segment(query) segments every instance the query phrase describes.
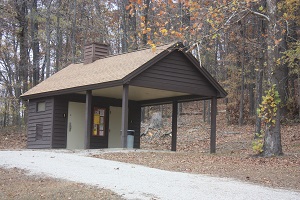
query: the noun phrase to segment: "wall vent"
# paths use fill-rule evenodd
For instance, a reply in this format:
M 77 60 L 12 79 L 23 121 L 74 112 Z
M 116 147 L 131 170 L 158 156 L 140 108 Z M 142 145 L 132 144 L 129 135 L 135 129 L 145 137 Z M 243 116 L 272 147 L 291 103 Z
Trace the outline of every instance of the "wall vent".
M 36 124 L 36 135 L 35 139 L 38 140 L 42 140 L 43 132 L 43 124 Z
M 108 44 L 96 43 L 95 42 L 84 46 L 84 64 L 88 64 L 94 62 L 96 60 L 107 57 L 109 55 L 108 50 Z

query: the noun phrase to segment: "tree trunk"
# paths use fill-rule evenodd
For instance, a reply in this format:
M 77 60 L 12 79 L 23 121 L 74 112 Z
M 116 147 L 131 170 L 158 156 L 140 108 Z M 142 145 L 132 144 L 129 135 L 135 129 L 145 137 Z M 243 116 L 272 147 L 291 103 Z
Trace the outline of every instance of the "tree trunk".
M 249 90 L 248 88 L 249 92 L 249 113 L 251 117 L 255 115 L 255 108 L 254 89 L 255 85 L 254 83 L 255 77 L 255 73 L 254 69 L 255 67 L 256 66 L 252 65 L 250 67 L 250 74 L 249 79 L 250 77 Z
M 33 65 L 33 86 L 37 85 L 39 82 L 39 66 L 40 56 L 39 47 L 38 28 L 38 22 L 37 17 L 38 19 L 37 12 L 37 0 L 33 0 L 32 2 L 31 9 L 31 28 L 32 46 L 32 51 L 33 61 L 32 59 Z
M 50 38 L 51 40 L 50 36 L 51 32 L 50 27 L 50 23 L 51 17 L 50 19 L 51 11 L 51 6 L 52 0 L 48 0 L 46 7 L 47 6 L 46 23 L 46 77 L 47 79 L 50 75 Z
M 255 109 L 257 110 L 262 101 L 263 89 L 263 79 L 264 69 L 265 57 L 265 53 L 264 48 L 266 48 L 265 40 L 263 36 L 261 35 L 266 34 L 266 32 L 264 20 L 260 19 L 258 19 L 259 21 L 258 36 L 259 40 L 258 40 L 261 45 L 259 56 L 259 67 L 256 73 L 256 94 Z M 261 132 L 261 118 L 259 117 L 257 112 L 256 111 L 255 129 L 255 133 L 259 134 L 260 136 Z M 257 138 L 257 135 L 255 134 L 254 138 Z
M 28 51 L 28 31 L 27 10 L 27 1 L 18 0 L 20 1 L 15 1 L 15 6 L 17 14 L 17 19 L 19 23 L 19 27 L 18 38 L 20 46 L 20 51 L 19 49 L 20 57 L 17 69 L 17 76 L 16 92 L 15 94 L 16 98 L 14 101 L 14 117 L 15 115 L 14 125 L 18 125 L 19 126 L 21 125 L 20 110 L 20 106 L 21 102 L 20 97 L 23 88 L 23 92 L 26 92 L 28 89 L 28 62 L 29 58 Z
M 66 43 L 64 50 L 64 57 L 63 62 L 65 63 L 69 63 L 71 61 L 68 55 L 69 55 L 69 53 L 71 49 L 70 48 L 70 44 L 68 44 L 72 42 L 69 40 L 73 40 L 70 38 L 70 34 L 65 34 L 65 39 L 66 37 L 65 41 L 66 39 L 65 45 Z
M 244 103 L 245 79 L 245 61 L 244 63 L 245 55 L 245 26 L 242 22 L 241 24 L 241 28 L 242 44 L 242 53 L 239 53 L 240 56 L 238 56 L 239 62 L 238 60 L 238 65 L 240 65 L 241 69 L 241 94 L 240 99 L 239 116 L 239 121 L 238 119 L 239 126 L 242 126 L 244 123 Z M 242 55 L 242 59 L 241 57 Z M 241 59 L 241 63 L 240 61 Z
M 191 27 L 190 20 L 190 11 L 188 6 L 182 3 L 180 3 L 181 10 L 182 16 L 182 27 L 185 31 L 183 32 L 185 33 L 184 38 L 188 44 L 189 41 L 190 43 L 191 38 L 190 37 L 190 25 Z
M 127 52 L 128 52 L 128 22 L 127 24 L 128 18 L 128 10 L 127 12 L 126 7 L 128 4 L 128 0 L 121 1 L 122 3 L 121 2 L 122 20 L 121 25 L 122 33 L 122 37 L 121 41 L 122 45 L 122 53 Z
M 150 2 L 150 0 L 144 0 L 144 7 L 143 14 L 144 20 L 145 30 L 147 30 L 148 24 L 148 19 L 149 21 L 148 17 Z M 147 32 L 144 32 L 142 36 L 142 45 L 145 46 L 147 45 L 148 40 L 147 36 Z
M 300 120 L 300 76 L 298 73 L 298 80 L 297 78 L 298 88 L 298 116 Z
M 73 14 L 72 27 L 71 38 L 71 42 L 72 46 L 71 44 L 72 58 L 72 63 L 73 63 L 77 62 L 75 61 L 76 55 L 76 28 L 77 30 L 76 25 L 76 21 L 77 5 L 77 0 L 74 0 L 73 5 Z
M 256 82 L 256 99 L 255 103 L 256 105 L 256 109 L 258 109 L 260 104 L 261 104 L 262 98 L 262 92 L 263 74 L 263 65 L 264 64 L 260 65 L 260 69 L 257 71 Z M 258 115 L 258 113 L 256 113 L 255 128 L 255 133 L 256 133 L 254 137 L 256 138 L 257 137 L 256 134 L 261 134 L 261 119 Z M 260 60 L 262 60 L 261 58 Z
M 141 122 L 144 123 L 145 121 L 145 107 L 142 107 L 141 110 Z
M 250 83 L 249 86 L 249 114 L 251 117 L 255 116 L 255 102 L 254 95 L 255 97 L 254 92 L 254 87 L 255 87 L 254 83 Z M 253 73 L 253 75 L 255 74 L 254 70 L 252 72 L 252 68 L 253 70 L 254 68 L 254 66 L 251 66 L 251 70 L 251 74 Z M 255 80 L 255 79 L 256 78 L 251 75 L 251 82 Z
M 129 38 L 128 36 L 129 44 L 129 49 L 132 50 L 136 50 L 138 49 L 137 38 L 138 37 L 136 27 L 136 19 L 137 15 L 136 8 L 134 3 L 131 4 L 133 4 L 132 11 L 131 13 L 128 13 L 128 18 L 129 34 Z
M 289 69 L 287 63 L 281 63 L 276 69 L 276 73 L 274 74 L 276 81 L 276 83 L 278 87 L 278 91 L 280 95 L 281 99 L 281 119 L 284 119 L 288 113 L 287 104 L 287 100 L 290 96 L 289 91 L 289 86 L 288 82 L 289 76 Z M 278 54 L 278 58 L 284 57 L 283 52 L 285 52 L 287 48 L 286 36 L 286 30 L 279 29 L 278 32 L 278 34 L 283 34 L 280 36 L 282 39 L 283 40 L 279 43 Z M 284 32 L 285 30 L 285 33 L 282 32 Z
M 101 1 L 103 0 L 93 0 L 93 4 L 96 9 L 98 18 L 97 20 L 100 20 L 101 22 L 99 33 L 98 40 L 100 43 L 105 43 L 105 35 L 107 31 L 108 33 L 108 25 L 107 25 L 105 20 L 102 19 L 105 17 L 105 12 L 104 14 L 102 10 L 101 9 Z M 106 34 L 109 35 L 109 33 Z
M 178 112 L 177 113 L 179 117 L 182 113 L 183 111 L 183 103 L 178 103 Z
M 62 46 L 62 33 L 60 25 L 60 20 L 61 16 L 60 12 L 61 6 L 61 0 L 58 0 L 57 3 L 57 11 L 56 18 L 57 16 L 56 23 L 57 21 L 56 28 L 56 49 L 55 72 L 58 72 L 61 64 L 60 62 L 61 56 L 62 50 L 61 52 Z
M 210 124 L 211 122 L 211 103 L 208 103 L 207 106 L 207 115 L 206 113 L 207 119 L 207 123 Z
M 8 112 L 9 114 L 8 110 L 9 108 L 9 104 L 6 97 L 5 101 L 4 105 L 5 103 L 5 108 L 3 122 L 3 127 L 6 127 L 8 125 L 8 121 L 7 123 L 8 119 L 7 121 L 8 117 Z
M 278 90 L 279 83 L 277 77 L 279 70 L 277 64 L 277 60 L 279 57 L 278 47 L 274 42 L 280 38 L 277 37 L 279 24 L 278 26 L 277 21 L 277 0 L 267 0 L 267 12 L 270 20 L 269 20 L 267 29 L 268 33 L 268 36 L 266 40 L 267 44 L 267 59 L 268 79 L 270 83 L 269 89 L 275 84 L 276 84 L 275 90 Z M 275 118 L 275 124 L 271 123 L 266 123 L 264 142 L 263 147 L 263 151 L 262 155 L 265 156 L 282 155 L 281 136 L 280 124 L 281 114 L 281 110 L 280 105 L 277 105 L 277 110 Z M 283 98 L 282 94 L 279 93 L 280 97 Z

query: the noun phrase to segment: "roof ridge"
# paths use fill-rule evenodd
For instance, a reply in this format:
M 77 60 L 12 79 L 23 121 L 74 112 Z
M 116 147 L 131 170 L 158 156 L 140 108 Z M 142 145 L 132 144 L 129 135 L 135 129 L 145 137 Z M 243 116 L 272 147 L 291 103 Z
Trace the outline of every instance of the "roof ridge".
M 95 60 L 96 61 L 101 60 L 107 58 L 123 55 L 131 53 L 133 53 L 145 50 L 149 50 L 152 48 L 150 47 L 142 47 L 142 48 L 135 50 L 125 52 L 121 53 L 114 54 L 108 55 L 102 58 Z M 182 42 L 180 41 L 173 41 L 175 42 L 167 43 L 163 43 L 155 47 L 160 47 L 168 45 L 171 45 L 167 48 L 165 49 L 167 49 L 173 46 L 174 45 L 179 44 L 179 45 L 181 44 L 182 46 Z M 70 63 L 73 64 L 81 64 L 84 62 L 82 61 L 78 61 L 80 62 Z

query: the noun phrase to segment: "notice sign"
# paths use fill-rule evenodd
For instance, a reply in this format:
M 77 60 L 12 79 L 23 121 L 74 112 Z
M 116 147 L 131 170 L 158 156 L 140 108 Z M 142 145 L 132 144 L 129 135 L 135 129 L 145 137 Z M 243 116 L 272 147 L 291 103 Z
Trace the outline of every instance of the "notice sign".
M 100 116 L 96 114 L 94 116 L 94 124 L 98 124 L 96 125 L 100 124 Z
M 93 124 L 93 136 L 105 136 L 105 117 L 106 111 L 105 113 L 105 108 L 102 108 L 94 107 Z

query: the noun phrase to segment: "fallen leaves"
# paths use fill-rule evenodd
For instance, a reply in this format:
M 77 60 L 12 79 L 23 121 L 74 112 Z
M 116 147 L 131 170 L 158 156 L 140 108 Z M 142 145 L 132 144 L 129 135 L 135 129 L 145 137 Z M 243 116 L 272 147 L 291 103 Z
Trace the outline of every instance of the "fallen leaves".
M 254 156 L 252 150 L 252 142 L 254 135 L 254 125 L 239 126 L 235 125 L 227 125 L 225 115 L 220 112 L 217 116 L 217 154 L 209 154 L 210 127 L 208 123 L 204 123 L 202 115 L 198 113 L 191 115 L 187 113 L 195 113 L 195 108 L 200 105 L 192 104 L 184 104 L 184 114 L 179 116 L 178 124 L 177 147 L 177 153 L 170 152 L 171 146 L 171 137 L 165 134 L 171 132 L 171 117 L 163 118 L 163 127 L 159 129 L 149 129 L 147 122 L 142 125 L 141 133 L 148 132 L 141 139 L 141 149 L 162 150 L 168 151 L 117 153 L 110 153 L 95 155 L 95 157 L 112 160 L 143 165 L 166 170 L 193 173 L 207 174 L 215 176 L 234 178 L 273 187 L 286 188 L 300 190 L 300 124 L 290 125 L 282 125 L 282 144 L 285 155 L 278 157 L 263 158 Z M 167 110 L 163 110 L 163 115 L 170 116 Z M 221 103 L 218 109 L 220 111 L 224 110 Z
M 6 128 L 8 129 L 4 129 L 0 130 L 0 149 L 22 149 L 26 148 L 27 137 L 26 136 L 25 130 L 17 130 L 12 128 L 10 129 Z
M 298 157 L 290 155 L 286 156 L 268 158 L 264 158 L 245 156 L 243 157 L 235 155 L 236 156 L 219 154 L 213 155 L 204 153 L 188 152 L 179 152 L 175 153 L 171 152 L 147 152 L 109 153 L 94 155 L 94 157 L 130 163 L 132 163 L 165 170 L 184 172 L 192 173 L 207 174 L 215 176 L 226 177 L 239 179 L 274 187 L 280 187 L 299 190 L 300 188 L 300 161 Z
M 16 168 L 12 169 L 4 169 L 0 168 L 0 199 L 92 199 L 96 200 L 101 199 L 112 199 L 116 200 L 123 199 L 122 197 L 108 190 L 102 188 L 90 186 L 79 183 L 65 181 L 61 180 L 57 180 L 49 178 L 44 178 L 33 176 L 29 176 L 25 175 L 26 172 L 22 170 Z

